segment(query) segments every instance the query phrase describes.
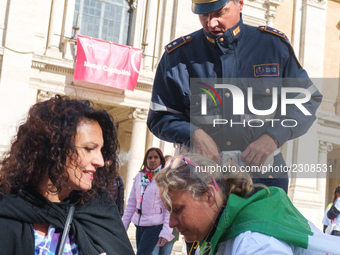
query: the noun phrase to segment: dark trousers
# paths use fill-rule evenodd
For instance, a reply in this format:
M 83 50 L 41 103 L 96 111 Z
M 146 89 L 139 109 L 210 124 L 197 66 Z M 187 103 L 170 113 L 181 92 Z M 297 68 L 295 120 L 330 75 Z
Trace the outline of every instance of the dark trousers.
M 279 173 L 275 173 L 269 174 L 275 178 L 257 178 L 257 176 L 253 176 L 252 180 L 253 180 L 254 185 L 256 183 L 260 183 L 266 185 L 267 187 L 274 186 L 281 188 L 287 193 L 288 191 L 288 182 L 289 184 L 288 174 L 284 172 L 277 172 Z M 274 157 L 274 166 L 286 166 L 285 162 L 281 153 L 280 153 Z M 261 189 L 263 188 L 255 188 L 253 193 L 255 193 Z
M 253 178 L 253 182 L 254 184 L 259 183 L 266 185 L 267 187 L 274 186 L 282 188 L 287 194 L 288 190 L 288 185 L 289 179 L 288 181 L 288 176 L 280 178 Z M 255 188 L 255 192 L 261 189 L 263 188 Z
M 162 229 L 163 225 L 162 223 L 161 225 L 149 226 L 136 226 L 136 237 L 137 251 L 137 255 L 151 255 L 159 239 L 159 235 Z
M 340 236 L 340 231 L 334 230 L 333 230 L 331 234 L 332 235 L 336 236 Z

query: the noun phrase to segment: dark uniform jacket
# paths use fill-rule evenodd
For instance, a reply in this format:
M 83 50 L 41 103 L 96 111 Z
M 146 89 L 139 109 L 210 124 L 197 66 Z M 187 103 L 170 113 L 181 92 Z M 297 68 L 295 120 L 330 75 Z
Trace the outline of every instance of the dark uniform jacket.
M 155 77 L 151 103 L 147 124 L 152 133 L 163 140 L 184 144 L 188 144 L 191 136 L 199 127 L 205 130 L 214 140 L 222 151 L 227 150 L 243 150 L 263 134 L 267 134 L 278 141 L 278 147 L 283 145 L 286 141 L 303 135 L 309 128 L 315 120 L 315 112 L 321 102 L 322 96 L 298 62 L 287 38 L 283 33 L 268 27 L 254 27 L 243 24 L 241 16 L 240 22 L 220 36 L 213 38 L 202 29 L 178 39 L 166 46 L 166 50 L 159 64 Z M 281 103 L 282 96 L 294 100 L 300 96 L 305 97 L 305 93 L 287 93 L 283 96 L 282 88 L 303 88 L 312 95 L 299 109 L 294 103 L 286 104 L 286 114 L 282 114 Z M 215 84 L 231 84 L 240 89 L 244 98 L 244 109 L 243 114 L 234 114 L 233 110 L 239 110 L 240 104 L 232 104 L 236 99 L 236 93 L 228 89 L 216 88 Z M 254 114 L 254 110 L 250 111 L 248 100 L 249 88 L 252 88 L 252 105 L 258 110 L 275 109 L 272 113 L 265 115 Z M 207 94 L 207 90 L 212 95 L 207 97 L 207 114 L 202 116 L 202 94 Z M 218 119 L 228 124 L 212 126 L 213 119 Z M 273 97 L 277 97 L 277 107 L 273 103 Z M 303 106 L 311 115 L 300 110 Z

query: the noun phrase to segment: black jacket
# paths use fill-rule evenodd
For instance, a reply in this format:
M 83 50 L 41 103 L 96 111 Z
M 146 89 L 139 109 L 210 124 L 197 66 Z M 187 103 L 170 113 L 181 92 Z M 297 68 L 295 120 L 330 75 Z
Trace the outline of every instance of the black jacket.
M 123 216 L 124 212 L 124 184 L 122 179 L 121 176 L 118 176 L 115 180 L 114 190 L 113 192 L 114 200 L 118 208 L 119 213 L 121 217 Z
M 70 201 L 63 201 L 59 203 L 52 203 L 36 191 L 24 191 L 19 195 L 15 195 L 11 194 L 0 197 L 0 254 L 23 255 L 34 255 L 35 244 L 33 228 L 34 223 L 39 224 L 48 223 L 52 224 L 57 228 L 63 229 L 65 224 L 70 203 Z M 76 206 L 72 223 L 71 222 L 70 234 L 74 234 L 76 238 L 78 247 L 85 255 L 98 255 L 104 252 L 108 255 L 129 255 L 134 253 L 115 204 L 109 200 L 103 197 L 99 197 L 81 206 Z

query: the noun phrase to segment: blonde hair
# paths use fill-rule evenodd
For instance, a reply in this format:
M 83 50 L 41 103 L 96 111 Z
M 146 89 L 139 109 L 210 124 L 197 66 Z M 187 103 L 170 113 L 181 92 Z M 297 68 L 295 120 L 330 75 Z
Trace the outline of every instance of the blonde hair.
M 212 178 L 214 178 L 224 199 L 224 203 L 225 205 L 231 193 L 243 197 L 247 195 L 253 190 L 253 183 L 249 174 L 241 171 L 239 166 L 228 162 L 223 169 L 233 169 L 233 171 L 225 171 L 227 172 L 219 171 L 207 172 L 214 167 L 218 168 L 218 164 L 214 161 L 207 158 L 201 155 L 191 154 L 187 157 L 200 167 L 196 167 L 189 163 L 190 169 L 183 159 L 179 165 L 174 168 L 171 164 L 158 173 L 155 179 L 157 185 L 159 189 L 159 194 L 162 199 L 171 209 L 172 207 L 171 199 L 169 195 L 170 191 L 182 191 L 191 194 L 194 198 L 198 198 L 204 195 L 209 190 L 207 185 L 215 185 Z

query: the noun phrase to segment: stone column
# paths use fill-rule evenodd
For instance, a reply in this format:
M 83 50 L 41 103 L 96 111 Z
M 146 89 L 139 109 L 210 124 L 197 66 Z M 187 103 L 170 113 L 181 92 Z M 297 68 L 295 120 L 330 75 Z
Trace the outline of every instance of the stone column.
M 133 182 L 134 178 L 139 171 L 140 167 L 143 162 L 144 155 L 145 151 L 146 135 L 147 128 L 146 121 L 148 110 L 144 109 L 134 108 L 129 115 L 129 118 L 133 120 L 132 130 L 130 150 L 130 158 L 127 167 L 126 181 L 125 188 L 125 196 L 127 200 L 129 197 Z
M 300 52 L 299 60 L 302 66 L 306 69 L 308 73 L 313 75 L 313 77 L 323 77 L 323 64 L 324 58 L 325 40 L 326 14 L 327 0 L 303 0 L 302 2 L 301 29 Z M 317 88 L 321 91 L 322 91 L 322 88 Z
M 0 39 L 1 46 L 6 46 L 0 50 L 4 53 L 0 58 L 0 123 L 0 154 L 10 148 L 11 141 L 16 134 L 19 126 L 26 117 L 29 107 L 36 103 L 36 97 L 37 91 L 35 86 L 30 86 L 32 72 L 31 68 L 34 48 L 34 43 L 37 39 L 35 35 L 37 22 L 41 22 L 40 16 L 36 19 L 30 17 L 34 11 L 41 13 L 41 5 L 44 6 L 46 1 L 39 1 L 39 5 L 36 1 L 28 0 L 26 1 L 0 1 Z
M 130 44 L 132 47 L 141 48 L 142 44 L 142 36 L 140 32 L 141 31 L 143 31 L 144 18 L 144 1 L 139 0 L 137 3 L 137 0 L 131 0 L 130 3 L 132 17 L 130 16 L 132 19 L 130 25 Z
M 274 20 L 276 16 L 276 8 L 281 4 L 282 0 L 267 0 L 265 3 L 265 5 L 267 9 L 265 17 L 266 17 L 267 23 L 266 25 L 272 27 L 273 27 Z
M 319 140 L 317 130 L 317 123 L 313 124 L 306 134 L 294 140 L 292 154 L 292 159 L 291 166 L 292 178 L 288 194 L 292 202 L 306 218 L 314 223 L 318 228 L 321 223 L 320 217 L 323 214 L 324 194 L 322 190 L 322 180 L 326 179 L 320 177 L 315 169 L 320 165 L 319 158 Z
M 52 2 L 50 20 L 48 36 L 46 52 L 46 55 L 49 56 L 57 58 L 61 58 L 62 54 L 60 50 L 61 35 L 62 31 L 63 17 L 65 0 L 52 0 Z
M 73 18 L 75 7 L 75 0 L 66 0 L 65 5 L 64 19 L 62 31 L 62 36 L 61 40 L 62 44 L 62 49 L 61 49 L 63 56 L 63 58 L 71 60 L 73 60 L 75 56 L 74 55 L 74 48 L 76 41 L 76 37 L 72 39 L 71 39 L 73 35 L 72 36 L 73 31 L 72 30 Z
M 154 138 L 153 140 L 153 135 L 149 129 L 147 129 L 146 139 L 145 148 L 145 152 L 148 148 L 153 147 L 153 142 Z
M 154 57 L 155 37 L 156 36 L 157 22 L 158 1 L 156 0 L 148 0 L 147 8 L 146 13 L 146 18 L 144 32 L 144 39 L 143 41 L 144 53 L 143 68 L 146 70 L 151 70 L 153 69 L 154 61 L 153 62 Z
M 4 52 L 0 76 L 0 121 L 0 159 L 2 153 L 6 151 L 10 148 L 11 141 L 16 134 L 20 123 L 26 118 L 29 107 L 36 103 L 36 96 L 37 92 L 35 88 L 31 88 L 29 85 L 31 71 L 32 57 L 32 53 L 23 54 L 12 51 L 8 49 L 4 49 Z M 24 44 L 23 48 L 27 46 Z
M 5 18 L 4 18 L 6 15 L 6 11 L 8 7 L 9 9 L 9 2 L 7 1 L 0 1 L 0 17 L 3 17 L 0 20 L 0 42 L 3 43 L 4 38 L 3 40 L 5 29 Z
M 318 173 L 317 180 L 317 189 L 323 194 L 325 194 L 326 190 L 326 178 L 329 178 L 328 174 L 327 155 L 329 151 L 330 153 L 333 149 L 333 147 L 332 143 L 323 141 L 319 141 L 319 148 L 318 163 L 322 166 L 327 166 L 327 171 Z
M 316 184 L 317 186 L 317 190 L 319 193 L 319 201 L 321 201 L 320 206 L 321 208 L 319 212 L 319 221 L 321 222 L 322 220 L 324 209 L 326 205 L 325 196 L 327 189 L 327 178 L 331 178 L 331 176 L 329 176 L 328 157 L 328 153 L 332 151 L 333 147 L 332 143 L 324 141 L 319 141 L 319 149 L 318 162 L 322 168 L 323 170 L 327 170 L 328 171 L 318 173 L 317 176 L 317 180 Z
M 336 100 L 335 107 L 335 111 L 337 115 L 340 115 L 340 80 L 338 83 L 338 92 L 339 90 Z M 340 19 L 336 27 L 340 32 Z M 340 69 L 339 71 L 339 76 L 340 74 Z M 340 40 L 340 35 L 339 38 Z

